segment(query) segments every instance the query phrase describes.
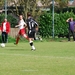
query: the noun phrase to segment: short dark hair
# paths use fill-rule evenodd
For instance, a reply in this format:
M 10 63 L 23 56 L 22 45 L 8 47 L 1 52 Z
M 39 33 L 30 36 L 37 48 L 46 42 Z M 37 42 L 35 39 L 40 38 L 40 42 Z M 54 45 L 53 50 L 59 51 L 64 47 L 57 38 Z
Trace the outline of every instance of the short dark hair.
M 31 16 L 31 13 L 29 12 L 28 11 L 27 16 Z

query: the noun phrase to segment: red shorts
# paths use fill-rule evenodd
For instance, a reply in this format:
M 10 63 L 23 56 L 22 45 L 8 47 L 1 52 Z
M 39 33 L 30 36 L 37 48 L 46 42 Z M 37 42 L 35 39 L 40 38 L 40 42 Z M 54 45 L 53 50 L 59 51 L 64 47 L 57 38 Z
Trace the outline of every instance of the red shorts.
M 25 29 L 20 29 L 19 34 L 22 35 L 26 34 L 26 33 Z

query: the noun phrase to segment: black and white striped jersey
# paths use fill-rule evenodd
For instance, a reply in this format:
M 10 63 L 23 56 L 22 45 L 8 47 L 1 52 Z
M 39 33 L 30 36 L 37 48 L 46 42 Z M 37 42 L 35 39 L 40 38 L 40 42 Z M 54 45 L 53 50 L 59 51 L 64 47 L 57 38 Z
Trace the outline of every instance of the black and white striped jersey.
M 31 17 L 26 20 L 26 21 L 28 29 L 28 30 L 35 31 L 35 29 L 38 25 L 38 23 Z

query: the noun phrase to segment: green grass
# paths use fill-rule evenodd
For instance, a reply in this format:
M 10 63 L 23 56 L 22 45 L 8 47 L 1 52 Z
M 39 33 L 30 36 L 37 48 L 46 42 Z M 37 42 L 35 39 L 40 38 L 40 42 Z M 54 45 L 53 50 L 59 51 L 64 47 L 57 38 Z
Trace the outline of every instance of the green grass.
M 35 42 L 34 44 L 36 47 L 36 51 L 31 51 L 30 49 L 32 48 L 30 47 L 28 42 L 24 43 L 18 42 L 20 43 L 16 46 L 12 43 L 7 43 L 5 48 L 1 48 L 0 46 L 0 75 L 75 75 L 75 42 Z

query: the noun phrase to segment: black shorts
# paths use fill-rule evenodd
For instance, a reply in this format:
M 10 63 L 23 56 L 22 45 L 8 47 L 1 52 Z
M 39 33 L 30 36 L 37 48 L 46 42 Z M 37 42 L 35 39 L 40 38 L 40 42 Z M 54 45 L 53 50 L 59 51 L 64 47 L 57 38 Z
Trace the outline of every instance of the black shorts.
M 35 36 L 35 31 L 30 31 L 32 30 L 28 31 L 28 37 L 30 38 L 34 38 Z

